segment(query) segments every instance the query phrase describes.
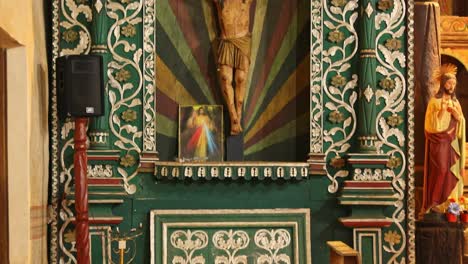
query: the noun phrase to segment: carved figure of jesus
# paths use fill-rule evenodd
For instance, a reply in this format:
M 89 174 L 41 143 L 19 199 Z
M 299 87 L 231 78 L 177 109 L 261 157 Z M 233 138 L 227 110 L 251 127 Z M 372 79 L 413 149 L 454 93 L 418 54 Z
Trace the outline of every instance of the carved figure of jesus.
M 251 38 L 249 30 L 250 20 L 250 7 L 253 0 L 214 0 L 218 16 L 220 28 L 220 35 L 219 44 L 217 52 L 218 58 L 217 57 L 218 72 L 223 96 L 226 102 L 230 118 L 230 131 L 231 135 L 239 135 L 242 131 L 242 127 L 241 123 L 244 97 L 246 89 L 247 75 L 250 65 L 251 43 Z

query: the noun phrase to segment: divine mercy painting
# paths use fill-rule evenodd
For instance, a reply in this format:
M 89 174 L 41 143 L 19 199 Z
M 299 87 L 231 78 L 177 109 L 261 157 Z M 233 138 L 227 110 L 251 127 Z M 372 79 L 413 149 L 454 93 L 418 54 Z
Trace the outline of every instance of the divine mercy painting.
M 219 161 L 223 161 L 223 109 L 221 105 L 195 105 L 191 106 L 179 106 L 179 161 L 184 162 L 196 162 Z

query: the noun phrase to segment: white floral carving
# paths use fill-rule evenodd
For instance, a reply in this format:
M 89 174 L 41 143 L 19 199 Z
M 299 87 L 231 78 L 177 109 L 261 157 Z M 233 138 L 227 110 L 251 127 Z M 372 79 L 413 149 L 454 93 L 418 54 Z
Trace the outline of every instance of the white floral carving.
M 113 172 L 112 167 L 111 165 L 88 165 L 87 168 L 87 177 L 89 178 L 102 177 L 109 178 L 113 176 Z
M 155 73 L 155 20 L 155 0 L 144 0 L 143 43 L 143 72 L 144 76 L 143 93 L 143 152 L 150 153 L 156 153 L 156 128 L 155 119 L 156 115 L 155 108 L 155 82 L 156 78 Z
M 374 10 L 371 3 L 369 2 L 365 10 L 366 14 L 367 14 L 368 18 L 370 18 L 374 11 Z
M 291 243 L 291 238 L 290 234 L 287 230 L 283 229 L 270 230 L 262 229 L 257 231 L 254 238 L 256 246 L 265 250 L 269 253 L 261 255 L 257 258 L 257 264 L 291 264 L 290 257 L 286 254 L 282 253 L 280 254 L 281 250 L 287 248 Z
M 313 0 L 311 3 L 312 8 L 311 15 L 311 35 L 312 41 L 311 40 L 310 84 L 310 153 L 322 153 L 323 151 L 322 117 L 323 113 L 322 78 L 323 71 L 322 66 L 323 35 L 322 22 L 322 12 L 323 12 L 321 0 Z
M 143 103 L 139 97 L 143 84 L 143 78 L 142 71 L 140 67 L 140 61 L 143 53 L 142 49 L 137 49 L 136 44 L 121 38 L 121 26 L 125 24 L 137 25 L 141 23 L 142 19 L 140 13 L 143 6 L 141 1 L 134 1 L 124 6 L 120 1 L 109 1 L 107 5 L 107 14 L 114 22 L 111 26 L 109 31 L 107 40 L 109 49 L 113 59 L 108 63 L 109 93 L 109 100 L 111 107 L 109 116 L 110 128 L 111 132 L 117 139 L 114 145 L 128 153 L 133 152 L 140 153 L 141 149 L 138 143 L 141 138 L 143 133 L 138 127 L 131 124 L 122 124 L 118 110 L 122 107 L 131 108 L 139 106 Z M 127 171 L 120 167 L 117 170 L 123 179 L 124 185 L 127 192 L 131 194 L 136 192 L 136 186 L 129 183 L 138 173 L 136 169 L 129 175 Z M 132 82 L 126 81 L 120 82 L 115 79 L 115 74 L 123 69 L 131 69 L 133 73 L 136 73 L 136 85 Z
M 395 0 L 393 9 L 391 13 L 380 13 L 376 15 L 376 29 L 380 30 L 376 38 L 376 44 L 380 52 L 377 52 L 377 60 L 379 64 L 377 68 L 377 72 L 386 78 L 391 78 L 395 80 L 395 89 L 390 91 L 386 90 L 378 90 L 376 97 L 377 102 L 384 101 L 384 106 L 377 115 L 377 134 L 382 144 L 381 149 L 385 149 L 387 155 L 399 157 L 402 161 L 402 166 L 394 171 L 395 175 L 392 180 L 392 184 L 395 190 L 398 200 L 395 204 L 396 208 L 392 215 L 393 221 L 397 228 L 397 232 L 401 232 L 401 243 L 396 247 L 396 245 L 386 245 L 382 248 L 391 256 L 386 263 L 404 263 L 405 260 L 403 255 L 406 250 L 407 239 L 404 221 L 406 220 L 405 197 L 406 190 L 405 171 L 407 161 L 404 148 L 406 143 L 403 131 L 398 128 L 390 128 L 386 122 L 384 116 L 390 114 L 396 114 L 404 111 L 406 103 L 405 97 L 407 93 L 407 85 L 405 81 L 406 59 L 404 53 L 398 49 L 392 51 L 382 44 L 387 38 L 401 39 L 406 29 L 404 23 L 406 16 L 406 1 L 399 0 Z M 397 140 L 397 145 L 391 142 L 392 138 Z
M 361 169 L 355 169 L 354 171 L 353 180 L 358 181 L 380 181 L 389 179 L 394 177 L 394 173 L 393 170 L 387 169 L 381 170 L 383 169 L 376 169 L 374 170 L 372 169 L 367 168 L 363 170 Z
M 95 5 L 94 5 L 97 12 L 100 13 L 101 9 L 102 11 L 103 5 L 102 3 L 101 0 L 96 0 L 96 1 Z
M 80 39 L 79 43 L 76 47 L 71 49 L 67 48 L 62 49 L 60 53 L 61 56 L 66 55 L 87 54 L 90 50 L 90 33 L 87 27 L 77 19 L 80 14 L 83 14 L 89 23 L 92 19 L 92 12 L 90 7 L 83 4 L 77 5 L 74 0 L 65 0 L 61 2 L 61 12 L 64 18 L 64 20 L 60 22 L 60 26 L 67 29 L 77 28 L 79 33 Z
M 178 230 L 171 234 L 170 241 L 172 246 L 183 251 L 186 257 L 178 256 L 174 256 L 172 263 L 175 264 L 205 264 L 205 259 L 203 255 L 193 256 L 196 251 L 205 248 L 208 244 L 208 235 L 206 232 L 199 230 L 192 231 L 187 229 L 187 232 L 180 230 Z
M 374 95 L 373 89 L 368 85 L 366 89 L 364 91 L 364 95 L 368 103 L 369 102 L 370 102 Z
M 347 152 L 351 146 L 348 142 L 351 140 L 356 130 L 356 113 L 354 107 L 357 100 L 357 94 L 356 90 L 358 81 L 358 76 L 354 73 L 344 87 L 339 88 L 326 84 L 331 76 L 347 72 L 351 67 L 350 61 L 355 57 L 358 47 L 358 35 L 356 31 L 355 24 L 358 14 L 357 10 L 358 4 L 358 0 L 349 0 L 343 8 L 332 6 L 328 6 L 328 1 L 323 1 L 324 9 L 328 19 L 322 22 L 328 29 L 346 31 L 350 34 L 347 38 L 326 50 L 323 50 L 323 58 L 322 63 L 329 66 L 324 72 L 322 78 L 324 100 L 327 101 L 325 108 L 330 111 L 339 111 L 349 116 L 341 123 L 336 125 L 328 130 L 324 131 L 324 138 L 327 160 L 331 157 L 335 157 Z M 327 166 L 328 171 L 327 176 L 332 183 L 328 186 L 329 193 L 335 193 L 338 189 L 338 183 L 337 179 L 348 176 L 349 172 L 346 170 L 331 171 Z
M 213 236 L 212 240 L 215 247 L 224 251 L 228 256 L 216 256 L 215 260 L 215 264 L 247 264 L 247 255 L 242 255 L 236 256 L 239 250 L 245 249 L 249 244 L 250 240 L 249 236 L 246 232 L 241 230 L 235 231 L 231 230 L 227 231 L 217 231 Z

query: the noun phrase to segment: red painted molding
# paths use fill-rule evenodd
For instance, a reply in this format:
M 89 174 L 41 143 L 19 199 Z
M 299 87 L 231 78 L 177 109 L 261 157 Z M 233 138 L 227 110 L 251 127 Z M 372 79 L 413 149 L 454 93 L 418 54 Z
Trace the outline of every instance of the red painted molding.
M 122 183 L 121 180 L 122 179 L 114 178 L 89 178 L 88 180 L 88 184 L 91 185 L 99 184 L 100 185 L 118 185 Z
M 114 225 L 120 224 L 123 220 L 123 218 L 121 217 L 92 217 L 90 218 L 89 219 L 89 224 L 92 225 L 99 225 L 103 224 Z M 72 219 L 71 223 L 76 225 L 76 219 Z
M 88 213 L 88 183 L 87 172 L 86 133 L 86 127 L 88 120 L 87 118 L 77 118 L 75 120 L 74 145 L 75 152 L 74 157 L 75 194 L 76 225 L 76 236 L 77 262 L 80 264 L 89 264 L 90 262 L 89 224 Z
M 119 159 L 119 157 L 113 156 L 105 156 L 91 155 L 93 156 L 89 155 L 88 156 L 88 160 L 92 160 L 95 161 L 93 160 L 101 161 L 99 160 L 108 161 L 118 161 Z
M 379 228 L 384 227 L 388 227 L 394 222 L 391 220 L 386 220 L 386 219 L 371 221 L 366 221 L 362 219 L 340 219 L 340 222 L 345 226 L 351 228 L 356 228 L 373 227 L 377 227 Z
M 390 181 L 386 182 L 376 182 L 368 181 L 370 182 L 352 181 L 345 181 L 344 183 L 344 187 L 348 187 L 363 188 L 385 188 L 392 187 L 391 183 Z

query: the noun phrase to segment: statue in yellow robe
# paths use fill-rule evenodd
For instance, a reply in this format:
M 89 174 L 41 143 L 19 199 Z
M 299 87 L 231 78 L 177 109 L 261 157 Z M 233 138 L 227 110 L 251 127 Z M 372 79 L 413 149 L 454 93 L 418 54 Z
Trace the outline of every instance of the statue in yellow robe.
M 465 160 L 465 121 L 461 106 L 455 95 L 456 82 L 456 67 L 452 65 L 445 65 L 441 67 L 441 73 L 439 74 L 440 88 L 437 94 L 429 101 L 426 113 L 425 123 L 426 145 L 424 171 L 424 178 L 423 201 L 421 214 L 443 203 L 450 197 L 457 199 L 463 195 L 463 179 Z

